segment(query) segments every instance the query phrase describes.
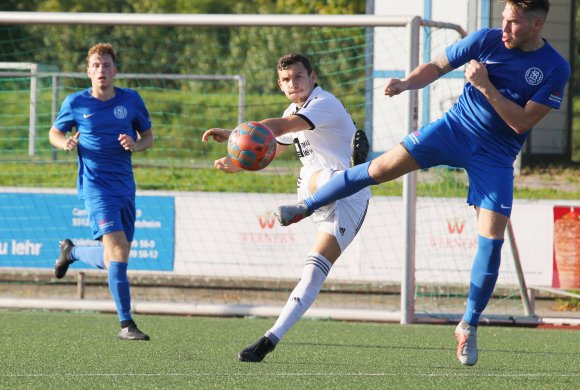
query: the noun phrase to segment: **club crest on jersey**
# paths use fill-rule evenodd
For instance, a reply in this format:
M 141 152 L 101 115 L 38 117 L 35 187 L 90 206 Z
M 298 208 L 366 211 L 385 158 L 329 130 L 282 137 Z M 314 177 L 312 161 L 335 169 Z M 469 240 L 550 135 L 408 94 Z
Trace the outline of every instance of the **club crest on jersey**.
M 114 116 L 119 119 L 123 119 L 126 118 L 127 114 L 127 109 L 123 106 L 118 106 L 114 108 Z
M 535 67 L 532 67 L 527 70 L 525 74 L 525 79 L 528 84 L 533 85 L 538 85 L 543 79 L 543 74 L 541 70 Z

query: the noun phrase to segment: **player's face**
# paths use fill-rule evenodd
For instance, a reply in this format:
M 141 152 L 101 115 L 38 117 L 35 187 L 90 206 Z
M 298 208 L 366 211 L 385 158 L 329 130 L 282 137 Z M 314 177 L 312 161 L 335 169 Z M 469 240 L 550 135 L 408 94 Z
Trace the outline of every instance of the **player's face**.
M 278 72 L 278 84 L 280 88 L 290 100 L 300 106 L 305 102 L 314 88 L 316 81 L 316 76 L 314 72 L 309 75 L 303 64 L 299 62 L 290 66 L 288 69 L 280 70 Z
M 93 54 L 89 59 L 87 73 L 92 83 L 93 88 L 105 89 L 113 85 L 114 79 L 117 73 L 115 63 L 110 55 L 105 55 Z
M 524 50 L 528 49 L 531 43 L 535 43 L 535 39 L 538 32 L 538 19 L 530 15 L 526 15 L 522 10 L 514 7 L 509 3 L 507 3 L 502 14 L 503 19 L 502 22 L 502 40 L 506 48 L 511 49 L 519 49 Z

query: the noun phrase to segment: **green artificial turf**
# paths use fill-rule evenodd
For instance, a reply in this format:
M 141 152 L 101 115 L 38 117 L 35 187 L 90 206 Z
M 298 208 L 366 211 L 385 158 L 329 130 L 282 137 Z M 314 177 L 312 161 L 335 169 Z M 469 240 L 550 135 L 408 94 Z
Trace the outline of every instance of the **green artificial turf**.
M 139 327 L 151 336 L 151 342 L 116 340 L 117 324 L 116 317 L 110 314 L 1 310 L 0 315 L 0 387 L 36 389 L 153 389 L 199 389 L 212 388 L 235 389 L 468 389 L 478 388 L 497 389 L 565 389 L 580 388 L 580 331 L 567 329 L 543 329 L 481 326 L 479 330 L 480 361 L 475 367 L 463 367 L 455 358 L 454 327 L 449 325 L 409 325 L 311 320 L 301 320 L 262 363 L 242 363 L 237 360 L 237 352 L 260 337 L 273 323 L 273 319 L 184 317 L 143 315 L 136 317 Z

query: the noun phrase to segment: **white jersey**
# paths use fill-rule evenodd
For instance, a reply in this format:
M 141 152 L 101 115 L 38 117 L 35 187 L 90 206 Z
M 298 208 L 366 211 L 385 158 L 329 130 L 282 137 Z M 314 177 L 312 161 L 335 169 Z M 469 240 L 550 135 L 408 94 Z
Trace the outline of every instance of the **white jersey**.
M 299 158 L 303 166 L 297 182 L 297 195 L 299 201 L 311 195 L 308 184 L 312 175 L 317 172 L 317 187 L 324 185 L 335 173 L 349 168 L 352 151 L 352 139 L 357 129 L 350 115 L 341 102 L 333 95 L 316 85 L 305 103 L 299 108 L 293 103 L 286 109 L 283 116 L 298 115 L 310 125 L 310 129 L 284 134 L 276 139 L 281 144 L 289 145 L 294 144 Z M 315 211 L 311 218 L 319 225 L 318 230 L 332 235 L 336 238 L 341 250 L 345 250 L 353 239 L 360 228 L 365 217 L 368 204 L 368 199 L 372 196 L 368 187 L 350 196 L 332 203 Z
M 280 144 L 289 145 L 294 144 L 299 158 L 303 166 L 308 169 L 327 168 L 342 170 L 349 168 L 352 151 L 352 139 L 357 129 L 350 115 L 341 102 L 333 95 L 317 85 L 301 108 L 293 103 L 285 110 L 283 117 L 294 115 L 299 115 L 310 125 L 310 129 L 284 134 L 276 139 Z

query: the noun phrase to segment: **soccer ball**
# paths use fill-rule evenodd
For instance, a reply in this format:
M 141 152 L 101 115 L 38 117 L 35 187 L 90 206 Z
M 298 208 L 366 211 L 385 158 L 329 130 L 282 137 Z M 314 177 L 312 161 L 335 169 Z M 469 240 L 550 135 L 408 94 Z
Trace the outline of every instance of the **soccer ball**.
M 276 140 L 271 130 L 265 125 L 258 122 L 250 121 L 238 125 L 232 132 L 228 139 L 227 148 L 228 153 L 233 163 L 238 167 L 245 170 L 252 171 L 260 170 L 268 166 L 275 156 L 277 144 Z

